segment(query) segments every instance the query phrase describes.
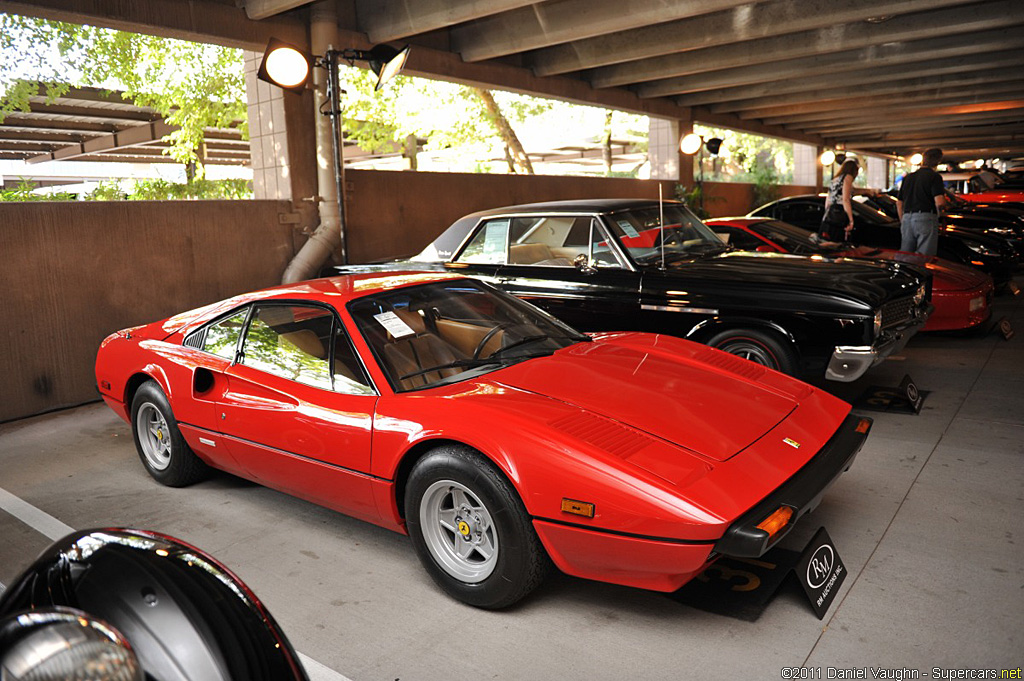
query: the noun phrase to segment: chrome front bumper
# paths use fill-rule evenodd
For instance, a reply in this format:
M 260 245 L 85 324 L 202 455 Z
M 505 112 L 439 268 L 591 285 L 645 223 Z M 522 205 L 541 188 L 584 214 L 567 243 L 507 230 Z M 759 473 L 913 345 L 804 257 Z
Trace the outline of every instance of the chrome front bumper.
M 908 321 L 896 327 L 883 330 L 873 346 L 836 346 L 826 371 L 826 379 L 841 382 L 851 382 L 857 380 L 871 367 L 903 349 L 911 337 L 925 325 L 934 307 L 929 305 Z

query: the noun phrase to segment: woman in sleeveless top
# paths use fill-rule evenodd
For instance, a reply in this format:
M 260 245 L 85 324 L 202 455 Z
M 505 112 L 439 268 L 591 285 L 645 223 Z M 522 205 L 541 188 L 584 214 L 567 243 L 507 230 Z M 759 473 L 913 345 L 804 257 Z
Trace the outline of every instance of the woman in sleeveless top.
M 841 242 L 848 241 L 853 229 L 853 212 L 852 205 L 853 183 L 859 172 L 859 165 L 856 160 L 847 158 L 842 164 L 837 174 L 830 183 L 825 205 L 825 215 L 823 220 L 821 232 L 823 237 L 831 241 Z

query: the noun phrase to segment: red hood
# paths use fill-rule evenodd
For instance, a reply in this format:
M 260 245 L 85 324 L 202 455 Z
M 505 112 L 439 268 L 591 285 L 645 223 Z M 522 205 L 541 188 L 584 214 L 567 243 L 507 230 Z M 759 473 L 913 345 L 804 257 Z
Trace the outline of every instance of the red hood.
M 814 389 L 797 380 L 709 347 L 667 336 L 629 333 L 599 335 L 593 343 L 578 344 L 547 357 L 514 365 L 500 372 L 500 382 L 514 388 L 541 394 L 631 426 L 716 461 L 724 461 L 743 450 L 786 418 L 802 398 L 810 394 Z

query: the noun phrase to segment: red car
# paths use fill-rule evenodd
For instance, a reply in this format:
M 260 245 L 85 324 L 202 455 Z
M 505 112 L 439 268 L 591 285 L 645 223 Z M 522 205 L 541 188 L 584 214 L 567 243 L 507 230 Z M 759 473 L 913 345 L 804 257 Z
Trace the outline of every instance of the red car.
M 740 250 L 840 257 L 891 260 L 923 267 L 931 273 L 933 278 L 931 299 L 934 311 L 921 331 L 956 330 L 975 327 L 987 321 L 991 315 L 990 306 L 994 288 L 992 277 L 978 270 L 957 264 L 937 257 L 886 249 L 818 241 L 808 231 L 782 221 L 760 218 L 739 217 L 706 220 L 708 226 L 731 245 Z
M 475 606 L 498 609 L 519 600 L 541 581 L 551 561 L 570 575 L 663 591 L 676 590 L 722 555 L 758 557 L 778 541 L 851 463 L 865 440 L 872 421 L 852 415 L 850 405 L 801 381 L 706 346 L 668 336 L 640 333 L 581 334 L 531 305 L 472 279 L 440 273 L 384 273 L 336 277 L 267 289 L 111 335 L 102 342 L 95 367 L 102 398 L 132 426 L 139 457 L 152 478 L 169 486 L 190 485 L 214 467 L 408 535 L 433 580 L 452 596 Z

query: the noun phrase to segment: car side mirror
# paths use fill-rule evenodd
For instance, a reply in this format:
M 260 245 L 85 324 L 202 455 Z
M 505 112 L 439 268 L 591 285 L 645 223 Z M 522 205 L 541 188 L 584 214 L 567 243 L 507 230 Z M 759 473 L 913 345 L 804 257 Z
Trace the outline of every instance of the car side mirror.
M 580 254 L 574 258 L 573 263 L 577 270 L 584 274 L 592 274 L 598 270 L 592 265 L 591 266 L 588 256 L 584 254 Z

